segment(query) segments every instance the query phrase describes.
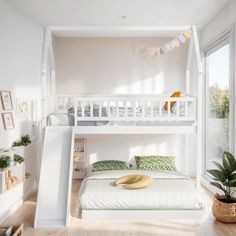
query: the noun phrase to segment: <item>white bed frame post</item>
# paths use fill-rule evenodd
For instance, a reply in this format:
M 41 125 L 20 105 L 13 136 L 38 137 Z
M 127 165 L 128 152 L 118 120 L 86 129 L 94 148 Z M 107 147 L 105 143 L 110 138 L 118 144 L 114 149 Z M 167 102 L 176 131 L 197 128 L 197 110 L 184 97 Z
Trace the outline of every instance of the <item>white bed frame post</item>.
M 194 42 L 192 37 L 191 37 L 188 49 L 187 59 L 186 68 L 186 80 L 185 93 L 186 95 L 190 95 L 190 89 L 191 77 L 190 79 L 191 63 L 192 59 L 193 47 Z M 189 161 L 190 151 L 189 147 L 190 143 L 189 141 L 190 137 L 188 134 L 185 134 L 185 168 L 185 174 L 188 175 L 189 175 Z
M 41 118 L 42 122 L 42 128 L 46 128 L 46 119 L 48 114 L 46 113 L 51 112 L 47 109 L 51 109 L 52 105 L 55 105 L 51 103 L 51 96 L 48 100 L 48 91 L 50 93 L 49 94 L 55 96 L 55 71 L 54 56 L 53 52 L 52 37 L 51 32 L 48 27 L 47 29 L 46 27 L 44 34 L 44 43 L 42 59 L 41 70 L 41 94 L 42 98 L 41 102 L 42 116 Z M 50 88 L 47 87 L 47 81 L 49 78 L 47 78 L 48 74 L 50 77 L 50 84 Z M 48 59 L 50 64 L 49 70 L 51 71 L 48 71 Z M 53 103 L 55 102 L 53 99 Z
M 194 47 L 196 56 L 197 66 L 198 76 L 197 74 L 198 84 L 198 103 L 197 108 L 198 106 L 197 119 L 197 158 L 196 165 L 197 163 L 196 172 L 196 184 L 198 188 L 200 187 L 201 183 L 202 167 L 203 147 L 203 95 L 204 91 L 203 86 L 203 68 L 200 50 L 198 37 L 197 30 L 196 26 L 192 26 L 192 30 L 194 43 Z

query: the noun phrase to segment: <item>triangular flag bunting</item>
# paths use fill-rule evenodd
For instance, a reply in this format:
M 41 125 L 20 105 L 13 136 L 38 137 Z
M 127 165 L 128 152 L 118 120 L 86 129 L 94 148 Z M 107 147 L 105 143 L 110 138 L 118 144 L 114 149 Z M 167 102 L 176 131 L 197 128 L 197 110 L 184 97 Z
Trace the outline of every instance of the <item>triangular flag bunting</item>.
M 185 37 L 189 39 L 190 37 L 191 39 L 191 30 L 187 30 L 189 31 L 185 31 L 183 34 Z
M 185 43 L 187 38 L 188 39 L 191 38 L 192 33 L 191 29 L 185 31 L 180 34 L 175 38 L 168 43 L 161 47 L 144 47 L 140 49 L 140 53 L 145 56 L 156 56 L 164 54 L 175 48 L 179 48 L 181 45 L 181 43 Z

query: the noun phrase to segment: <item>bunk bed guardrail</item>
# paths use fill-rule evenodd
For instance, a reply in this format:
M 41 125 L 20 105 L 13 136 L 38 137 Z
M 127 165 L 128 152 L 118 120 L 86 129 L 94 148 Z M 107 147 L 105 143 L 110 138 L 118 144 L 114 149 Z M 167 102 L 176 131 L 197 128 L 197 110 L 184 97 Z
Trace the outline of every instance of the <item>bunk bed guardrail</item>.
M 59 95 L 59 96 L 50 96 L 50 110 L 56 111 L 63 110 L 69 110 L 74 113 L 75 125 L 76 126 L 78 121 L 170 121 L 168 122 L 175 121 L 177 122 L 182 121 L 189 121 L 193 122 L 196 121 L 196 97 L 191 96 L 175 97 L 151 95 L 126 95 L 92 96 L 71 96 Z

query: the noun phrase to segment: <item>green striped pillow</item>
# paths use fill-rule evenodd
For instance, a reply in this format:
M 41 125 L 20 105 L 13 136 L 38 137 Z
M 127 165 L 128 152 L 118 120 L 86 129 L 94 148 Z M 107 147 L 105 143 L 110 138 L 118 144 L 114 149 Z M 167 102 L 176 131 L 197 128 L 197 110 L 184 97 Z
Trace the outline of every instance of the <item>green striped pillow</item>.
M 92 173 L 93 172 L 101 171 L 116 170 L 128 170 L 132 167 L 131 164 L 128 163 L 124 161 L 114 160 L 103 160 L 105 161 L 100 161 L 93 163 Z
M 175 158 L 176 157 L 164 156 L 135 156 L 136 164 L 137 164 L 137 168 L 141 170 L 146 170 L 163 171 L 176 171 Z

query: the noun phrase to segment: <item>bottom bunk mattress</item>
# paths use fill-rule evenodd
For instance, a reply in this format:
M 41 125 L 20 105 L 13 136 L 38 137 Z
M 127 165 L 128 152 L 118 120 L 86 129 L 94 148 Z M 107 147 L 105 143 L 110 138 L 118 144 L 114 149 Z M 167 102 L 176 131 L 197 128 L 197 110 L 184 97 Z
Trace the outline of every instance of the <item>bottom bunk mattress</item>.
M 85 178 L 80 189 L 78 205 L 80 209 L 85 210 L 163 210 L 198 210 L 202 209 L 202 205 L 198 199 L 196 190 L 192 181 L 188 177 L 177 172 L 158 172 L 152 171 L 130 170 L 123 170 L 121 171 L 104 171 L 91 173 L 88 177 Z M 129 190 L 122 187 L 113 185 L 115 179 L 130 174 L 142 174 L 150 176 L 153 180 L 151 185 L 145 188 L 133 190 Z

